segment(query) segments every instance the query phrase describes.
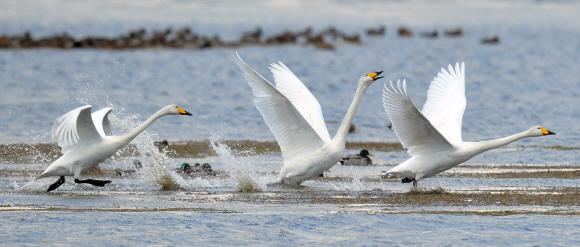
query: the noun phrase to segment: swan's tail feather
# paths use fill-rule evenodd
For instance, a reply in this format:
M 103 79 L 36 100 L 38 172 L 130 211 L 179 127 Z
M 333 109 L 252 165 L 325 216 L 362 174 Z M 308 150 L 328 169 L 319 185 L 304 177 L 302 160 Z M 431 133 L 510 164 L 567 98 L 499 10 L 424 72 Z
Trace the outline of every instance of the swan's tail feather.
M 51 176 L 52 175 L 50 175 L 47 173 L 42 173 L 42 174 L 37 177 L 36 177 L 35 181 L 43 178 Z

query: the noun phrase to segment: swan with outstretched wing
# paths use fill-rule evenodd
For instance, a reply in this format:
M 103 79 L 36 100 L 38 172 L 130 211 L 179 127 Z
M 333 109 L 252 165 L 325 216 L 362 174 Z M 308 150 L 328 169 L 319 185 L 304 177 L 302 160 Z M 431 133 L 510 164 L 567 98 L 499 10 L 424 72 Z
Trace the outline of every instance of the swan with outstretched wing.
M 276 86 L 274 86 L 244 62 L 237 54 L 234 59 L 254 92 L 254 102 L 281 148 L 284 165 L 281 170 L 277 181 L 283 184 L 299 184 L 305 180 L 317 176 L 330 168 L 340 161 L 344 153 L 346 138 L 364 91 L 376 80 L 383 77 L 377 76 L 383 72 L 369 73 L 361 77 L 352 103 L 334 138 L 330 139 L 323 117 L 320 104 L 306 87 L 283 63 L 271 64 L 270 69 L 274 76 Z
M 52 137 L 62 149 L 63 155 L 49 166 L 37 179 L 53 176 L 59 176 L 60 178 L 48 188 L 47 192 L 54 190 L 65 183 L 65 176 L 74 176 L 76 183 L 87 183 L 101 187 L 112 181 L 106 180 L 94 180 L 92 179 L 80 180 L 81 174 L 85 171 L 97 165 L 113 155 L 121 148 L 130 142 L 156 120 L 165 115 L 193 115 L 176 105 L 169 105 L 163 108 L 130 132 L 121 136 L 112 136 L 108 115 L 111 111 L 111 108 L 105 108 L 91 114 L 92 106 L 86 105 L 73 110 L 67 113 L 55 120 L 52 130 Z
M 478 142 L 463 142 L 461 135 L 462 118 L 466 107 L 465 86 L 465 65 L 457 63 L 454 69 L 450 64 L 448 70 L 442 69 L 431 83 L 427 95 L 427 99 L 422 112 L 418 110 L 408 95 L 406 81 L 399 81 L 395 84 L 385 85 L 383 91 L 383 105 L 393 125 L 393 128 L 403 147 L 407 149 L 411 158 L 391 169 L 386 173 L 401 175 L 403 183 L 412 182 L 415 187 L 418 180 L 430 177 L 456 166 L 485 151 L 503 146 L 522 138 L 556 134 L 540 126 L 535 126 L 523 132 L 500 139 Z

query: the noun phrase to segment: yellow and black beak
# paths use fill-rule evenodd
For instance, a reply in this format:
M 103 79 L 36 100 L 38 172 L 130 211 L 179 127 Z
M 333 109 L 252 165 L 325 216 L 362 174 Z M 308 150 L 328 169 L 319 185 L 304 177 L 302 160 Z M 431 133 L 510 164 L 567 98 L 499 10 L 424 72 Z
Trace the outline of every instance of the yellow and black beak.
M 379 75 L 384 71 L 381 71 L 379 72 L 368 73 L 367 75 L 373 79 L 375 81 L 381 78 L 384 78 L 381 76 L 377 76 Z
M 369 152 L 367 156 L 375 156 Z M 381 78 L 382 78 L 382 77 L 381 76 Z
M 188 112 L 182 108 L 178 106 L 177 108 L 180 114 L 183 115 L 187 115 L 191 116 L 193 115 L 189 112 Z
M 542 127 L 543 128 L 540 128 L 543 134 L 546 135 L 555 135 L 556 133 L 550 131 Z

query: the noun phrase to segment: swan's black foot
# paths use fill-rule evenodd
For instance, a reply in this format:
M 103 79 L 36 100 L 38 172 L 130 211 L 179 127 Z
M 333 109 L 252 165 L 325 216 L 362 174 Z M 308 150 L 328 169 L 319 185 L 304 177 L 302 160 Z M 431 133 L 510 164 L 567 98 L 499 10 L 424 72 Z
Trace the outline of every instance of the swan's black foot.
M 113 182 L 109 180 L 98 180 L 88 179 L 84 180 L 74 179 L 75 183 L 88 183 L 92 185 L 100 187 L 104 187 L 107 184 Z
M 50 191 L 54 190 L 60 186 L 65 183 L 65 177 L 63 176 L 61 176 L 55 183 L 51 184 L 47 190 L 47 192 L 51 192 Z
M 417 181 L 415 179 L 411 179 L 406 177 L 401 180 L 403 184 L 404 183 L 410 183 L 412 182 L 414 186 L 417 186 Z

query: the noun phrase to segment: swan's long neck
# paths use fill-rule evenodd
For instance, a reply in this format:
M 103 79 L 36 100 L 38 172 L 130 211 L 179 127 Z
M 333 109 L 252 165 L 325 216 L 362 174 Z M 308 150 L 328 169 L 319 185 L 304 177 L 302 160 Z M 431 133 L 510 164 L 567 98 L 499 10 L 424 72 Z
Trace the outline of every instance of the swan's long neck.
M 128 133 L 120 137 L 122 138 L 120 139 L 127 143 L 131 142 L 134 138 L 148 127 L 154 122 L 161 117 L 168 114 L 164 113 L 164 109 L 161 109 L 137 127 Z
M 478 152 L 473 155 L 480 153 L 496 148 L 503 146 L 523 138 L 531 136 L 526 132 L 528 131 L 525 131 L 523 132 L 506 137 L 498 139 L 471 143 L 474 147 L 474 152 Z
M 361 84 L 357 89 L 353 100 L 335 136 L 332 141 L 340 143 L 346 143 L 346 138 L 348 134 L 349 129 L 352 123 L 361 99 L 364 93 L 369 85 Z

